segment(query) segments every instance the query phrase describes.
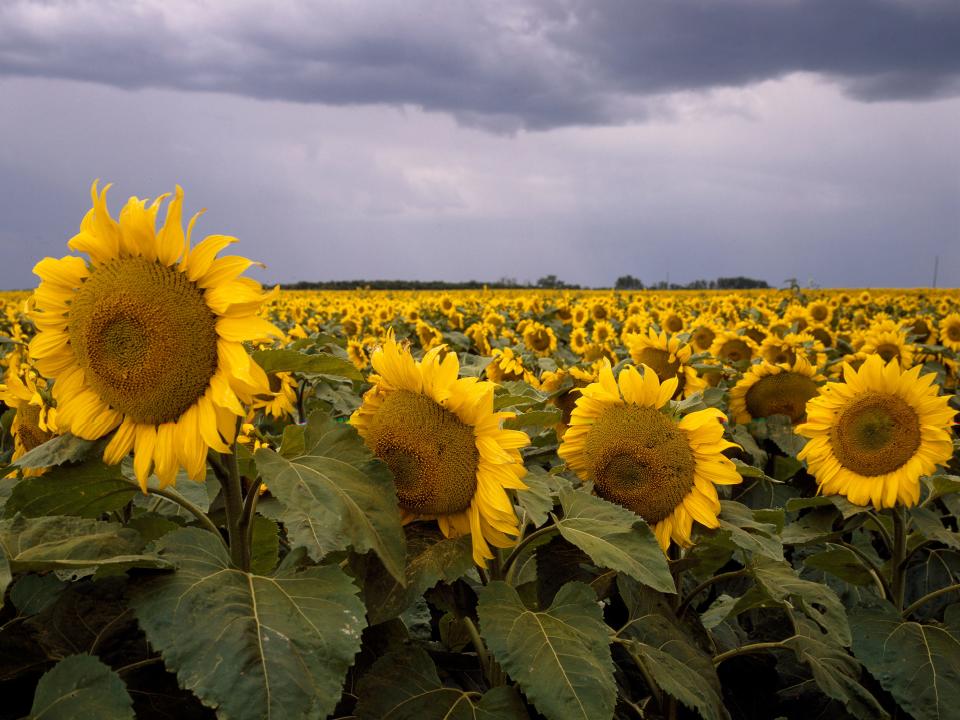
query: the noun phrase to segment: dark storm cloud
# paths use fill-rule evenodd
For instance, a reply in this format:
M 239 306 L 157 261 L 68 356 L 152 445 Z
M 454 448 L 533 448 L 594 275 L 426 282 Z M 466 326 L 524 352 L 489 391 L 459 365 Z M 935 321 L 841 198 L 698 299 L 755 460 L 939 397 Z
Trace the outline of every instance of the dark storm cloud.
M 835 80 L 852 96 L 863 100 L 935 98 L 960 93 L 960 4 L 954 0 L 580 0 L 518 3 L 420 2 L 322 5 L 314 2 L 176 3 L 153 0 L 82 0 L 34 2 L 15 0 L 0 5 L 0 74 L 78 79 L 128 88 L 160 87 L 227 92 L 250 97 L 335 105 L 408 104 L 455 115 L 461 123 L 501 130 L 618 123 L 641 119 L 644 97 L 661 93 L 741 85 L 798 72 L 814 72 Z

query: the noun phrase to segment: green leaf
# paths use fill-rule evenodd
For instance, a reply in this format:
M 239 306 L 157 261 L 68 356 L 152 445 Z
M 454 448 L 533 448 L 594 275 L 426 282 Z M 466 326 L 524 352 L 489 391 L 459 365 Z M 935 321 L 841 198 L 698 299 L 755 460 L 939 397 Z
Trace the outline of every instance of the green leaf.
M 861 672 L 860 664 L 841 647 L 828 641 L 817 628 L 801 618 L 798 623 L 798 634 L 786 640 L 784 644 L 793 650 L 798 660 L 808 666 L 815 682 L 824 694 L 833 699 L 843 703 L 848 711 L 859 720 L 882 720 L 890 717 L 876 699 L 860 682 Z
M 496 581 L 479 590 L 478 612 L 483 636 L 495 658 L 520 686 L 526 696 L 548 720 L 610 720 L 617 700 L 609 643 L 609 633 L 593 590 L 581 583 L 569 583 L 560 589 L 547 611 L 535 612 L 524 607 L 515 589 L 505 583 Z
M 134 718 L 131 698 L 123 681 L 110 667 L 91 655 L 82 654 L 68 657 L 62 660 L 42 676 L 37 686 L 29 719 L 34 720 L 89 720 Z
M 556 495 L 560 487 L 567 485 L 566 481 L 556 476 L 551 475 L 538 465 L 528 468 L 528 474 L 523 478 L 523 482 L 528 486 L 527 490 L 516 493 L 518 505 L 526 512 L 528 521 L 536 528 L 544 524 L 549 518 L 549 514 L 554 508 Z
M 372 626 L 398 616 L 413 604 L 416 599 L 441 580 L 452 583 L 473 568 L 472 543 L 469 536 L 452 539 L 444 538 L 439 531 L 422 523 L 407 525 L 406 540 L 408 561 L 403 584 L 384 571 L 381 564 L 375 564 L 365 576 L 363 586 L 369 622 Z
M 76 465 L 63 465 L 51 469 L 42 476 L 24 478 L 15 485 L 5 507 L 5 517 L 11 517 L 18 513 L 31 517 L 62 515 L 72 515 L 94 518 L 104 513 L 120 509 L 140 492 L 140 488 L 125 479 L 118 465 L 108 466 L 98 460 Z
M 138 554 L 144 543 L 137 532 L 117 524 L 69 516 L 31 518 L 17 517 L 0 520 L 0 550 L 14 572 L 61 570 L 79 570 L 92 567 L 100 571 L 121 571 L 133 567 L 168 569 L 172 567 L 169 563 L 153 555 Z
M 629 620 L 617 633 L 620 638 L 630 641 L 626 648 L 633 658 L 654 680 L 659 687 L 688 707 L 696 709 L 702 717 L 710 719 L 727 719 L 729 715 L 722 701 L 722 688 L 710 656 L 691 642 L 685 628 L 680 625 L 668 603 L 663 602 L 664 597 L 636 583 L 628 577 L 620 575 L 617 580 L 618 590 L 628 610 Z
M 753 554 L 759 554 L 776 561 L 783 560 L 783 546 L 777 534 L 777 526 L 755 518 L 757 513 L 746 506 L 733 501 L 721 500 L 722 511 L 718 519 L 721 533 L 727 533 L 731 542 L 736 546 Z
M 5 548 L 0 543 L 0 609 L 4 606 L 6 590 L 12 580 L 12 572 L 9 559 L 7 556 Z
M 274 350 L 259 350 L 252 353 L 253 360 L 267 373 L 286 372 L 297 372 L 307 374 L 318 374 L 349 378 L 353 380 L 363 380 L 363 376 L 351 361 L 327 353 L 307 354 L 288 349 L 276 349 Z
M 729 720 L 730 716 L 723 704 L 719 691 L 704 677 L 679 657 L 675 646 L 658 647 L 637 641 L 628 641 L 623 643 L 630 655 L 645 671 L 663 691 L 675 698 L 689 708 L 695 709 L 704 720 Z M 670 652 L 665 651 L 664 647 L 670 647 Z
M 306 429 L 304 454 L 294 458 L 284 457 L 268 449 L 259 449 L 255 455 L 257 467 L 273 494 L 285 508 L 279 516 L 293 545 L 305 546 L 313 559 L 319 560 L 328 553 L 351 546 L 359 553 L 374 550 L 391 574 L 400 581 L 404 581 L 405 546 L 393 479 L 386 465 L 374 460 L 352 426 L 337 423 L 319 414 L 313 414 Z
M 251 571 L 256 574 L 268 574 L 274 570 L 277 564 L 279 556 L 279 528 L 275 521 L 256 514 L 253 519 L 251 555 Z
M 550 409 L 535 410 L 522 413 L 513 418 L 506 420 L 503 424 L 504 427 L 510 429 L 522 429 L 528 427 L 554 426 L 561 420 L 562 414 L 560 410 L 556 408 L 548 408 Z
M 953 549 L 960 549 L 960 534 L 945 528 L 938 514 L 927 508 L 917 507 L 909 511 L 914 527 L 925 539 L 939 542 Z
M 928 487 L 932 498 L 935 499 L 948 495 L 956 493 L 960 493 L 960 476 L 952 475 L 936 475 L 923 480 Z M 930 502 L 929 498 L 926 502 Z
M 675 585 L 665 556 L 651 530 L 641 518 L 631 511 L 581 490 L 561 489 L 559 495 L 564 514 L 562 519 L 554 519 L 563 538 L 580 548 L 599 566 L 626 573 L 638 581 L 663 592 L 675 593 Z
M 65 433 L 50 440 L 34 448 L 23 455 L 12 464 L 21 468 L 45 468 L 60 465 L 67 462 L 74 462 L 84 459 L 94 442 L 80 438 L 69 433 Z
M 468 693 L 458 688 L 443 686 L 433 662 L 428 653 L 415 645 L 407 649 L 391 652 L 378 659 L 360 684 L 359 698 L 353 715 L 359 720 L 525 720 L 528 716 L 519 697 L 511 688 L 496 688 L 486 693 L 477 704 L 473 699 L 476 693 Z
M 164 557 L 177 563 L 177 572 L 151 578 L 131 588 L 131 601 L 139 622 L 152 646 L 160 650 L 168 668 L 176 672 L 181 684 L 224 718 L 282 718 L 286 720 L 326 717 L 338 703 L 345 674 L 360 646 L 364 609 L 353 583 L 337 566 L 313 567 L 298 572 L 290 570 L 267 576 L 246 573 L 232 567 L 223 544 L 208 531 L 185 527 L 166 536 L 160 540 Z
M 940 720 L 953 716 L 960 706 L 960 625 L 949 621 L 941 626 L 929 625 L 903 621 L 897 611 L 888 602 L 875 607 L 854 609 L 850 614 L 854 653 L 885 690 L 891 694 L 900 706 L 916 720 Z
M 863 586 L 873 585 L 875 581 L 870 571 L 853 551 L 846 547 L 828 543 L 827 549 L 809 556 L 804 561 L 806 566 L 824 571 L 854 585 Z
M 68 585 L 62 581 L 53 573 L 40 575 L 31 573 L 22 576 L 16 581 L 10 591 L 10 598 L 19 613 L 23 615 L 36 615 L 55 603 Z
M 849 646 L 851 642 L 850 630 L 845 610 L 838 596 L 827 585 L 800 579 L 788 562 L 776 562 L 758 555 L 748 568 L 762 590 L 777 603 L 789 603 L 797 607 L 832 636 L 839 643 L 844 646 Z M 738 600 L 738 611 L 745 609 Z

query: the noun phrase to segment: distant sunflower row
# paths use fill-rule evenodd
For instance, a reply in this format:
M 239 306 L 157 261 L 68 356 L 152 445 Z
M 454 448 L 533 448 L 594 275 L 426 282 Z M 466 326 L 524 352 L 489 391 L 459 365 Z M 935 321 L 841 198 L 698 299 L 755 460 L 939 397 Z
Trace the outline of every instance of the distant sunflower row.
M 349 422 L 393 474 L 403 521 L 434 520 L 446 536 L 472 535 L 478 565 L 493 557 L 489 546 L 508 547 L 520 531 L 513 496 L 527 489 L 523 479 L 530 468 L 571 473 L 601 497 L 635 511 L 652 526 L 662 547 L 690 544 L 694 523 L 716 528 L 721 509 L 717 487 L 741 482 L 733 428 L 782 417 L 807 444 L 797 454 L 824 493 L 845 494 L 852 502 L 883 507 L 918 502 L 921 476 L 954 461 L 954 411 L 948 400 L 960 377 L 960 301 L 955 293 L 939 291 L 612 291 L 298 292 L 266 291 L 243 273 L 255 263 L 241 256 L 219 256 L 235 239 L 215 234 L 193 243 L 194 216 L 183 229 L 181 189 L 168 200 L 162 226 L 156 221 L 167 195 L 152 202 L 131 197 L 115 220 L 106 208 L 106 191 L 93 187 L 91 209 L 68 244 L 76 254 L 41 260 L 34 269 L 41 282 L 33 293 L 7 293 L 0 301 L 4 382 L 0 396 L 8 408 L 11 461 L 63 432 L 91 440 L 107 437 L 102 459 L 114 465 L 129 456 L 143 488 L 154 475 L 162 488 L 182 470 L 193 480 L 205 479 L 208 453 L 236 453 L 237 442 L 254 448 L 273 443 L 288 423 L 300 421 L 307 397 Z M 250 353 L 265 348 L 325 349 L 367 373 L 365 383 L 311 379 L 296 371 L 267 373 Z M 521 400 L 532 398 L 552 409 L 548 424 L 522 425 Z

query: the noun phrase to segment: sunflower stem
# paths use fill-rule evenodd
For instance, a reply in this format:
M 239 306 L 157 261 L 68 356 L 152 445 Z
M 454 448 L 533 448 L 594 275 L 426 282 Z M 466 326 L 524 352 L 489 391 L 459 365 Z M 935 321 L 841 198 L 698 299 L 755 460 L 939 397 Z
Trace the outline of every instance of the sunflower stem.
M 940 588 L 925 595 L 917 600 L 902 611 L 902 617 L 906 619 L 910 614 L 914 612 L 920 607 L 930 601 L 940 596 L 951 592 L 960 591 L 960 582 Z
M 512 585 L 513 576 L 515 571 L 517 561 L 520 555 L 532 542 L 546 535 L 560 531 L 556 525 L 549 525 L 536 531 L 525 537 L 516 545 L 511 553 L 503 563 L 502 570 L 504 574 L 504 578 L 507 583 Z
M 236 453 L 236 442 L 232 453 L 220 453 L 220 458 L 225 474 L 219 477 L 224 501 L 231 558 L 235 566 L 246 572 L 250 570 L 250 551 L 245 524 L 243 519 L 244 501 L 238 463 Z
M 786 642 L 793 638 L 788 638 L 782 641 L 760 642 L 741 646 L 717 655 L 713 660 L 714 666 L 718 666 L 725 661 L 733 657 L 760 652 L 770 649 L 783 649 L 787 647 Z
M 894 535 L 891 561 L 892 571 L 892 577 L 891 588 L 893 595 L 891 599 L 898 611 L 903 611 L 905 583 L 905 567 L 907 536 L 907 520 L 902 506 L 896 506 L 890 511 L 893 519 Z
M 491 658 L 476 626 L 470 617 L 464 616 L 462 620 L 476 651 L 480 664 L 488 683 L 491 687 L 495 687 L 497 678 L 492 658 Z
M 747 574 L 747 569 L 741 569 L 722 573 L 712 576 L 692 589 L 675 610 L 677 617 L 681 617 L 693 600 L 699 593 L 713 584 L 718 582 L 743 576 Z
M 215 525 L 206 513 L 174 489 L 171 487 L 162 489 L 154 488 L 148 488 L 148 493 L 168 500 L 181 506 L 191 514 L 208 530 L 214 534 L 224 543 L 224 540 L 219 528 Z M 135 486 L 139 489 L 139 485 Z

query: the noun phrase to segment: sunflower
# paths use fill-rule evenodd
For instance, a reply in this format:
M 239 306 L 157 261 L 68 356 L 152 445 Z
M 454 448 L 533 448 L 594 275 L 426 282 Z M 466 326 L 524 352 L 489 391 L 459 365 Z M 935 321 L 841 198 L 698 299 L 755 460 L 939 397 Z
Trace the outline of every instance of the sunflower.
M 735 331 L 724 331 L 717 334 L 713 343 L 709 349 L 710 355 L 726 363 L 733 364 L 743 362 L 749 362 L 759 350 L 757 343 L 748 335 L 739 333 Z
M 877 354 L 886 362 L 896 359 L 902 368 L 907 368 L 913 365 L 915 352 L 912 343 L 908 342 L 906 334 L 895 327 L 872 329 L 866 332 L 863 337 L 864 343 L 857 349 L 865 355 Z
M 492 359 L 485 369 L 487 378 L 496 383 L 508 381 L 523 381 L 535 387 L 539 384 L 535 375 L 525 368 L 522 357 L 515 353 L 512 348 L 507 347 L 502 349 L 498 348 L 493 350 Z
M 764 361 L 751 367 L 730 391 L 729 411 L 737 424 L 746 424 L 755 418 L 764 418 L 773 415 L 787 415 L 793 423 L 801 422 L 805 416 L 807 401 L 818 394 L 820 384 L 826 379 L 802 357 L 797 357 L 794 363 L 775 365 Z
M 4 376 L 4 384 L 0 384 L 0 400 L 16 411 L 9 431 L 14 438 L 14 450 L 11 460 L 15 461 L 31 450 L 56 436 L 58 432 L 56 421 L 56 409 L 49 406 L 43 399 L 39 390 L 45 382 L 33 369 L 21 361 L 19 352 L 15 352 L 9 358 L 9 365 Z M 25 477 L 40 475 L 45 471 L 35 468 L 25 468 L 21 471 Z M 15 471 L 10 477 L 16 476 Z
M 934 374 L 920 376 L 921 366 L 902 372 L 896 359 L 885 365 L 880 355 L 870 355 L 856 372 L 849 364 L 844 367 L 844 383 L 828 383 L 807 405 L 807 422 L 796 427 L 796 432 L 810 439 L 798 455 L 798 459 L 806 460 L 809 472 L 815 476 L 824 494 L 840 494 L 856 505 L 872 504 L 876 509 L 893 507 L 899 502 L 911 507 L 917 503 L 920 493 L 919 476 L 930 474 L 953 456 L 953 445 L 950 432 L 955 411 L 948 406 L 949 396 L 939 396 Z
M 261 409 L 268 415 L 276 419 L 282 419 L 286 417 L 295 418 L 297 414 L 296 406 L 298 382 L 288 371 L 268 374 L 269 390 L 265 393 L 259 393 L 252 398 L 252 409 Z
M 956 352 L 960 352 L 960 313 L 952 313 L 942 318 L 939 337 L 940 344 Z
M 389 335 L 382 346 L 374 351 L 370 362 L 378 374 L 370 377 L 375 385 L 365 393 L 362 405 L 349 419 L 375 455 L 388 464 L 393 474 L 403 521 L 436 520 L 445 537 L 472 536 L 474 562 L 483 567 L 492 556 L 488 543 L 498 547 L 510 547 L 519 533 L 517 518 L 506 489 L 524 490 L 528 487 L 521 480 L 526 472 L 519 450 L 529 444 L 529 437 L 521 431 L 501 429 L 502 421 L 515 414 L 493 411 L 494 383 L 459 377 L 459 361 L 453 352 L 441 357 L 442 347 L 431 350 L 418 362 Z
M 541 357 L 546 357 L 552 354 L 557 348 L 557 339 L 552 329 L 540 323 L 535 322 L 531 322 L 523 329 L 523 337 L 524 343 L 528 350 Z
M 666 551 L 672 540 L 683 546 L 690 545 L 693 519 L 709 528 L 718 528 L 719 499 L 714 484 L 737 484 L 742 480 L 732 461 L 722 455 L 722 451 L 735 445 L 723 439 L 722 412 L 713 408 L 694 412 L 677 421 L 665 408 L 677 389 L 676 376 L 661 383 L 652 369 L 645 367 L 642 376 L 633 365 L 625 367 L 616 381 L 608 363 L 599 370 L 599 381 L 582 389 L 558 454 L 582 480 L 594 482 L 594 491 L 600 496 L 634 511 L 653 528 L 660 546 Z
M 682 392 L 684 397 L 688 397 L 694 393 L 705 388 L 706 383 L 688 363 L 693 354 L 692 347 L 675 336 L 669 337 L 664 331 L 659 334 L 652 327 L 646 335 L 640 334 L 629 337 L 627 344 L 634 365 L 646 365 L 653 369 L 661 382 L 674 377 L 678 378 L 677 392 Z
M 150 204 L 133 196 L 114 221 L 105 205 L 108 186 L 98 195 L 96 182 L 91 188 L 93 205 L 68 247 L 90 257 L 44 258 L 33 270 L 42 279 L 33 296 L 34 311 L 30 314 L 39 332 L 30 343 L 30 355 L 40 372 L 52 380 L 60 429 L 91 441 L 116 430 L 102 455 L 107 464 L 119 463 L 132 449 L 136 476 L 144 490 L 152 468 L 163 486 L 173 483 L 179 466 L 194 480 L 205 479 L 207 450 L 229 453 L 237 425 L 253 395 L 270 392 L 267 376 L 246 352 L 242 342 L 283 334 L 256 314 L 262 303 L 278 292 L 264 293 L 259 283 L 240 275 L 254 262 L 238 256 L 215 257 L 236 239 L 214 234 L 190 249 L 190 234 L 197 216 L 190 221 L 185 237 L 181 222 L 183 192 L 178 185 L 161 230 L 155 231 L 156 216 L 165 195 Z

